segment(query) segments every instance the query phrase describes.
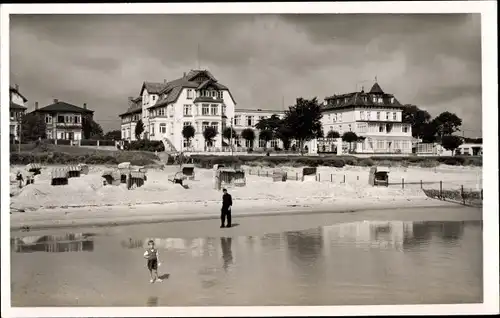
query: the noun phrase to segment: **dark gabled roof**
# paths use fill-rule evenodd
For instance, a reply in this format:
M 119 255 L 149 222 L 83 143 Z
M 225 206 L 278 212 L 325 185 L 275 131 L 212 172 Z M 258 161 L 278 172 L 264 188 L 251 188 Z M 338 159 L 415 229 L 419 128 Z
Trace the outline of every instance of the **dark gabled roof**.
M 36 112 L 64 112 L 83 113 L 93 113 L 94 111 L 81 107 L 64 102 L 60 101 L 57 102 L 52 104 L 38 109 L 33 111 Z
M 140 94 L 142 97 L 143 90 L 146 89 L 147 89 L 148 93 L 153 94 L 159 94 L 166 84 L 167 83 L 148 82 L 144 82 L 141 88 Z
M 124 113 L 117 115 L 120 117 L 130 114 L 137 113 L 142 111 L 142 98 L 140 95 L 139 97 L 129 100 L 129 108 Z
M 23 100 L 25 102 L 29 101 L 28 100 L 25 96 L 21 94 L 17 88 L 13 86 L 10 86 L 10 92 L 14 92 L 20 96 Z
M 370 91 L 370 93 L 377 94 L 384 94 L 383 90 L 381 88 L 377 82 L 375 82 Z
M 207 76 L 210 79 L 214 81 L 217 81 L 215 77 L 207 70 L 191 70 L 186 76 L 187 80 L 190 81 L 191 81 L 197 77 L 198 75 L 203 74 Z
M 10 103 L 10 109 L 15 110 L 26 110 L 27 108 L 27 107 L 11 102 Z
M 383 103 L 374 103 L 371 97 L 371 94 L 379 94 L 381 93 L 376 93 L 354 92 L 340 95 L 336 95 L 324 98 L 327 102 L 333 99 L 334 103 L 333 104 L 327 103 L 329 104 L 323 106 L 323 110 L 329 110 L 342 108 L 349 107 L 361 106 L 368 107 L 402 107 L 399 101 L 391 94 L 382 93 L 382 96 L 377 96 L 383 98 Z M 394 98 L 394 100 L 391 104 L 391 98 Z

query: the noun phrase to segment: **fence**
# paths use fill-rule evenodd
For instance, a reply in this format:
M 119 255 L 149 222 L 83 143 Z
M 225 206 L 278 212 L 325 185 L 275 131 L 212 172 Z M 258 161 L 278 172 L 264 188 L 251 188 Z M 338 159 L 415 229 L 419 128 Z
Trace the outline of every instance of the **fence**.
M 477 184 L 474 189 L 463 185 L 467 183 L 462 180 L 452 181 L 440 181 L 410 180 L 389 178 L 389 182 L 388 186 L 393 188 L 397 187 L 403 189 L 421 189 L 428 197 L 447 201 L 459 203 L 464 205 L 481 207 L 483 199 L 483 190 Z M 348 173 L 323 173 L 318 171 L 315 178 L 316 182 L 327 182 L 339 184 L 350 184 L 368 185 L 368 173 L 360 171 L 359 173 L 354 172 Z M 247 174 L 262 177 L 273 177 L 273 169 L 267 169 L 251 168 L 247 170 Z M 302 181 L 302 174 L 298 172 L 285 172 L 286 180 Z

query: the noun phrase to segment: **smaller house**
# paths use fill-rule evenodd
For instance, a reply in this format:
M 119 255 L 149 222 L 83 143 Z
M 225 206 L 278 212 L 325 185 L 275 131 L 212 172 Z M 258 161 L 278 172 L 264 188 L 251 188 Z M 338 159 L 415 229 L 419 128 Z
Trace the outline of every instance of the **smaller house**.
M 20 93 L 19 87 L 17 84 L 14 86 L 10 86 L 9 96 L 10 98 L 10 104 L 9 108 L 10 112 L 10 140 L 19 140 L 19 129 L 22 116 L 26 113 L 27 107 L 25 107 L 25 103 L 28 101 L 27 98 Z
M 45 117 L 47 139 L 72 140 L 79 140 L 84 139 L 83 134 L 83 122 L 86 120 L 92 120 L 94 111 L 87 109 L 87 105 L 85 102 L 82 107 L 81 107 L 54 99 L 53 103 L 47 106 L 38 109 L 38 102 L 35 102 L 35 110 L 32 112 L 40 114 Z
M 457 150 L 456 149 L 457 154 L 465 155 L 478 156 L 482 156 L 483 148 L 482 144 L 465 143 L 465 144 L 460 145 Z

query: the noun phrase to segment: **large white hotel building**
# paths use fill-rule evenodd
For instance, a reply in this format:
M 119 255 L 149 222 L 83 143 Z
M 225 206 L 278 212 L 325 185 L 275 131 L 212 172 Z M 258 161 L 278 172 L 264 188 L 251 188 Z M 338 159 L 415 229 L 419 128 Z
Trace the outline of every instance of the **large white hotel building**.
M 235 146 L 250 147 L 279 146 L 280 142 L 274 139 L 267 144 L 258 140 L 258 132 L 254 127 L 260 119 L 268 117 L 274 114 L 283 117 L 283 111 L 268 111 L 260 109 L 249 110 L 236 108 L 236 102 L 228 87 L 222 84 L 207 70 L 192 70 L 178 79 L 161 83 L 144 82 L 138 97 L 129 97 L 129 107 L 125 113 L 120 114 L 122 139 L 131 141 L 136 140 L 135 129 L 137 122 L 141 119 L 144 126 L 144 131 L 140 137 L 146 139 L 163 141 L 167 151 L 179 151 L 188 147 L 188 142 L 182 136 L 183 127 L 189 125 L 195 128 L 195 136 L 190 142 L 190 151 L 203 151 L 208 149 L 202 133 L 206 127 L 213 126 L 218 132 L 212 146 L 219 149 L 223 147 L 223 138 L 221 134 L 226 127 L 232 126 L 237 134 L 232 141 Z M 252 145 L 247 141 L 237 137 L 246 128 L 254 129 L 256 137 Z M 229 144 L 229 139 L 224 141 Z

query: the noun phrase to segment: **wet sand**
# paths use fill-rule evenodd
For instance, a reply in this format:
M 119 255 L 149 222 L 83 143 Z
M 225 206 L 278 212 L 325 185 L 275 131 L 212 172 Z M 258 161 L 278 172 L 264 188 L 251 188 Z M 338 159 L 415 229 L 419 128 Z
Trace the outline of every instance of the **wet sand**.
M 234 218 L 235 228 L 220 230 L 218 220 L 208 220 L 100 228 L 74 229 L 70 232 L 94 233 L 89 251 L 53 253 L 48 252 L 12 253 L 12 306 L 155 306 L 230 305 L 329 305 L 451 303 L 479 302 L 482 298 L 482 247 L 480 223 L 472 222 L 470 226 L 461 221 L 481 220 L 482 210 L 456 206 L 452 208 L 423 209 L 417 213 L 414 209 L 391 211 L 368 211 L 356 213 Z M 162 262 L 159 273 L 170 276 L 162 283 L 149 284 L 149 277 L 142 254 L 144 241 L 150 238 L 157 240 Z M 62 229 L 53 231 L 11 232 L 12 237 L 67 233 Z M 430 225 L 422 225 L 424 221 L 433 221 Z M 390 219 L 398 222 L 387 223 Z

